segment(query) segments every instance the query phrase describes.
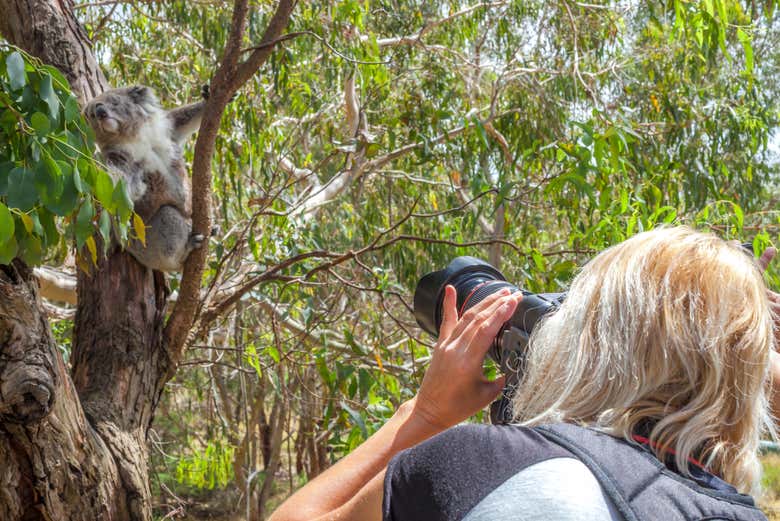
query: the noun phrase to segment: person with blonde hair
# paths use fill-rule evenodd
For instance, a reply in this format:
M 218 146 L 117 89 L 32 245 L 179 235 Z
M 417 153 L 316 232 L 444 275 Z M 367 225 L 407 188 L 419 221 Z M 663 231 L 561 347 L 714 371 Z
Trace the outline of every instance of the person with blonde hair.
M 503 390 L 504 377 L 489 382 L 481 373 L 484 356 L 501 327 L 512 315 L 521 296 L 504 291 L 493 295 L 458 317 L 455 289 L 446 287 L 440 336 L 418 393 L 366 442 L 288 499 L 271 517 L 272 521 L 313 520 L 532 520 L 767 519 L 747 494 L 759 492 L 760 466 L 757 453 L 761 434 L 775 435 L 769 399 L 772 374 L 780 375 L 780 365 L 774 352 L 773 311 L 780 307 L 780 297 L 766 290 L 761 273 L 775 252 L 767 250 L 758 263 L 733 244 L 683 226 L 643 232 L 600 253 L 577 274 L 561 308 L 547 318 L 533 331 L 513 402 L 515 424 L 454 426 L 488 405 Z

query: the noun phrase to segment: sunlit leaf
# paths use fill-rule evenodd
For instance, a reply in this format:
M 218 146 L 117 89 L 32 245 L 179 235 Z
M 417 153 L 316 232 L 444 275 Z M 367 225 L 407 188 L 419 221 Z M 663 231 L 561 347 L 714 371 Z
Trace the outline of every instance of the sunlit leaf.
M 146 226 L 143 221 L 139 215 L 134 213 L 133 216 L 133 229 L 135 233 L 137 239 L 141 242 L 144 247 L 146 246 Z
M 93 265 L 97 266 L 97 248 L 94 237 L 90 236 L 85 240 L 85 244 L 90 254 Z
M 14 234 L 14 220 L 8 208 L 0 201 L 0 244 L 4 244 L 12 238 Z

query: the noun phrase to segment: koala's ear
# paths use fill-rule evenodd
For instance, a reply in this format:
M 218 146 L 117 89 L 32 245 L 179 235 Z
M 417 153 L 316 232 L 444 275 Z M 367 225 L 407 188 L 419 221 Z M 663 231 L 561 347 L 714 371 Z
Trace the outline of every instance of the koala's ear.
M 147 99 L 150 93 L 150 89 L 145 86 L 138 85 L 130 88 L 128 93 L 133 102 L 137 103 L 141 103 Z

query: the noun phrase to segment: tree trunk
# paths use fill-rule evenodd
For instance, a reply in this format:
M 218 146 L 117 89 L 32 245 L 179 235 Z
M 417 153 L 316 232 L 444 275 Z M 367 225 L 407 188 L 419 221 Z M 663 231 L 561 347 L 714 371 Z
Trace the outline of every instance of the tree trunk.
M 93 274 L 78 273 L 78 305 L 75 319 L 73 347 L 71 357 L 73 382 L 77 390 L 86 417 L 108 447 L 118 467 L 122 491 L 127 497 L 129 520 L 151 520 L 151 495 L 148 478 L 146 436 L 167 378 L 169 363 L 162 341 L 167 292 L 163 275 L 143 267 L 128 254 L 117 250 L 101 262 Z
M 10 42 L 58 69 L 66 76 L 74 93 L 82 104 L 107 89 L 107 82 L 91 50 L 91 45 L 83 28 L 73 15 L 73 2 L 69 0 L 0 0 L 0 34 Z
M 75 320 L 71 375 L 67 371 L 43 314 L 37 284 L 30 269 L 18 260 L 9 266 L 0 266 L 0 481 L 0 520 L 150 520 L 152 515 L 151 496 L 148 480 L 146 436 L 165 383 L 174 373 L 196 314 L 206 249 L 195 251 L 186 262 L 177 305 L 165 329 L 167 289 L 163 275 L 143 267 L 130 255 L 113 248 L 90 275 L 80 271 L 77 284 L 78 304 Z M 63 72 L 82 103 L 108 88 L 85 32 L 73 14 L 72 0 L 0 0 L 0 35 Z M 239 63 L 249 1 L 236 0 L 226 53 L 215 77 L 195 149 L 193 176 L 193 229 L 209 230 L 210 167 L 221 114 L 231 95 L 264 64 L 289 20 L 296 1 L 280 0 L 260 43 L 245 61 Z
M 63 520 L 128 519 L 127 503 L 118 470 L 108 446 L 87 421 L 47 322 L 41 312 L 37 283 L 30 269 L 18 260 L 7 266 L 0 266 L 0 357 L 0 482 L 0 520 Z
M 0 520 L 150 520 L 152 509 L 147 469 L 146 435 L 170 368 L 162 340 L 166 294 L 164 278 L 138 264 L 129 254 L 113 249 L 91 274 L 78 273 L 78 306 L 75 319 L 71 375 L 66 369 L 41 310 L 37 284 L 30 269 L 18 260 L 0 271 L 0 463 Z M 108 88 L 92 52 L 85 32 L 74 16 L 69 0 L 0 0 L 0 33 L 11 42 L 62 71 L 82 103 Z

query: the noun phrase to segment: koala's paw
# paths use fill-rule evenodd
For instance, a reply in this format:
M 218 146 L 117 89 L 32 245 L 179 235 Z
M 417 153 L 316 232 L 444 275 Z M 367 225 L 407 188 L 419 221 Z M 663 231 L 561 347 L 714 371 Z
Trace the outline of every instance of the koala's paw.
M 204 100 L 208 100 L 210 96 L 210 84 L 204 84 L 201 88 L 201 95 Z M 229 100 L 229 102 L 231 102 L 235 100 L 237 96 L 237 93 L 234 93 Z
M 197 249 L 202 247 L 205 240 L 205 235 L 198 233 L 192 233 L 189 237 L 188 244 L 191 249 Z

